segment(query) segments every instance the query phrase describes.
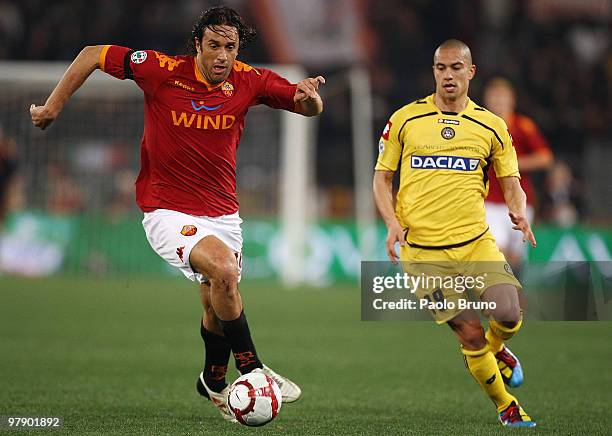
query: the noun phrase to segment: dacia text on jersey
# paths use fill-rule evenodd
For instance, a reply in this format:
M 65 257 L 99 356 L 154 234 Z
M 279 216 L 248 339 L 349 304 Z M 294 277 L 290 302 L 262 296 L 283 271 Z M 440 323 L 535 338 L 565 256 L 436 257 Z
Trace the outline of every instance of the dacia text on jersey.
M 445 169 L 465 171 L 473 171 L 477 169 L 480 161 L 480 159 L 471 158 L 459 156 L 423 156 L 411 155 L 411 168 L 420 169 Z

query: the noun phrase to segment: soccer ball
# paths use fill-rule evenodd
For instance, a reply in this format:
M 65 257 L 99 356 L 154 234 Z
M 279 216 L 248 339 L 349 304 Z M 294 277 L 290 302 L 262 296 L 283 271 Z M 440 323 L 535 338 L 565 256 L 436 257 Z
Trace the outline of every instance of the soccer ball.
M 246 426 L 262 426 L 274 419 L 280 410 L 282 403 L 282 395 L 279 387 L 273 379 L 265 374 L 260 372 L 253 372 L 240 376 L 230 387 L 228 398 L 228 404 L 230 411 L 237 421 Z

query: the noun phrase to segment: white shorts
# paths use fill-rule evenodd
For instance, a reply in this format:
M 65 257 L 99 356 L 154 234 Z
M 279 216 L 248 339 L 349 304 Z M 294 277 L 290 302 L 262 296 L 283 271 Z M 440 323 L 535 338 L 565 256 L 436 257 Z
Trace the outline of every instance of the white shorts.
M 208 283 L 207 277 L 193 270 L 189 261 L 191 251 L 196 244 L 206 236 L 213 235 L 226 244 L 235 255 L 238 262 L 239 272 L 239 282 L 242 265 L 242 248 L 243 244 L 241 224 L 242 220 L 237 212 L 233 214 L 216 217 L 194 216 L 175 211 L 163 209 L 159 209 L 144 214 L 143 225 L 148 241 L 155 252 L 172 266 L 177 267 L 188 279 L 202 283 Z
M 498 246 L 501 250 L 516 256 L 522 256 L 525 250 L 525 246 L 522 241 L 523 233 L 512 228 L 513 225 L 508 214 L 508 209 L 506 204 L 502 203 L 485 202 L 485 206 L 487 219 L 491 232 L 495 238 Z M 527 205 L 527 218 L 531 225 L 534 215 L 534 210 L 532 206 Z

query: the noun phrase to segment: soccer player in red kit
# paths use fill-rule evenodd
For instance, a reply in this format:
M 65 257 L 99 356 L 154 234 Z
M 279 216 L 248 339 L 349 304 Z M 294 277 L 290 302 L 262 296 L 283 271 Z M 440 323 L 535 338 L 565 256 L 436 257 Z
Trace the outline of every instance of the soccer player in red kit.
M 136 183 L 136 201 L 144 213 L 143 227 L 152 248 L 169 263 L 178 268 L 191 280 L 199 282 L 204 313 L 200 329 L 205 348 L 204 368 L 197 381 L 197 390 L 216 405 L 225 419 L 233 419 L 227 407 L 228 386 L 225 379 L 230 353 L 234 355 L 236 367 L 242 374 L 254 371 L 264 372 L 278 383 L 285 402 L 297 401 L 301 393 L 300 388 L 290 380 L 277 374 L 260 361 L 251 337 L 238 288 L 241 269 L 242 236 L 236 191 L 236 153 L 248 108 L 259 103 L 313 117 L 323 111 L 323 103 L 316 90 L 325 79 L 320 76 L 292 84 L 270 70 L 255 68 L 236 60 L 238 49 L 255 39 L 255 30 L 247 26 L 235 11 L 226 7 L 215 7 L 204 12 L 195 22 L 190 41 L 191 55 L 171 56 L 152 50 L 137 50 L 111 45 L 86 47 L 77 56 L 43 106 L 32 105 L 30 109 L 33 124 L 43 130 L 56 119 L 69 98 L 97 68 L 119 79 L 131 79 L 143 90 L 145 98 L 145 117 L 141 151 L 141 170 Z
M 497 77 L 490 80 L 485 87 L 484 96 L 484 103 L 485 107 L 504 119 L 512 136 L 514 146 L 516 150 L 521 178 L 521 185 L 527 196 L 527 219 L 532 223 L 534 215 L 534 191 L 529 173 L 549 168 L 553 162 L 553 156 L 547 142 L 535 124 L 529 117 L 515 112 L 516 100 L 514 88 L 508 80 Z M 516 271 L 520 266 L 524 249 L 522 243 L 522 234 L 513 230 L 502 190 L 492 167 L 488 171 L 489 189 L 485 204 L 488 223 L 498 245 L 511 267 Z

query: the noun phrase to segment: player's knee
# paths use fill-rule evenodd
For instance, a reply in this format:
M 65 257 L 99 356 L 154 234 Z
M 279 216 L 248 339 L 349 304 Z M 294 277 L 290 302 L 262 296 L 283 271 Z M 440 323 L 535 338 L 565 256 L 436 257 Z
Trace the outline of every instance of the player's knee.
M 498 306 L 491 311 L 492 318 L 506 326 L 510 328 L 515 326 L 519 321 L 521 317 L 521 310 L 519 304 L 503 304 Z
M 489 309 L 485 313 L 486 316 L 491 317 L 495 320 L 509 327 L 517 324 L 521 316 L 521 310 L 516 286 L 503 284 L 494 286 L 488 289 L 484 295 L 484 299 L 490 303 L 495 303 L 495 306 Z
M 227 262 L 221 262 L 215 265 L 214 272 L 210 275 L 209 279 L 211 282 L 211 292 L 217 292 L 222 291 L 229 294 L 237 292 L 237 286 L 239 274 L 239 269 L 235 262 L 225 261 Z
M 238 283 L 238 279 L 240 272 L 235 257 L 220 256 L 209 262 L 209 266 L 207 270 L 208 279 L 211 285 L 211 291 L 215 288 L 221 286 L 225 287 L 229 286 L 230 287 L 234 286 Z
M 238 267 L 235 262 L 226 262 L 221 265 L 218 271 L 218 275 L 217 280 L 221 280 L 221 281 L 230 285 L 234 285 L 238 283 L 239 271 Z

